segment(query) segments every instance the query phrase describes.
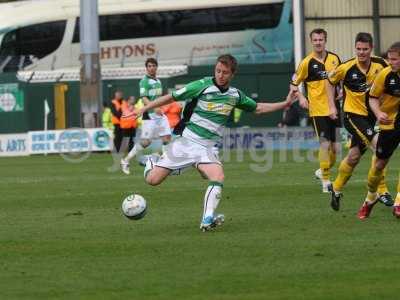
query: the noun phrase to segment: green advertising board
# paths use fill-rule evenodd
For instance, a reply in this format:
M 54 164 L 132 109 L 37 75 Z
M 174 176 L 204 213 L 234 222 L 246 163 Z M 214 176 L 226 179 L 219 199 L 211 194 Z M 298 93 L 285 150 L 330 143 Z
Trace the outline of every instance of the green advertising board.
M 6 84 L 0 84 L 0 113 L 5 112 L 20 112 L 24 111 L 24 96 L 23 91 L 19 89 L 18 83 L 10 83 Z

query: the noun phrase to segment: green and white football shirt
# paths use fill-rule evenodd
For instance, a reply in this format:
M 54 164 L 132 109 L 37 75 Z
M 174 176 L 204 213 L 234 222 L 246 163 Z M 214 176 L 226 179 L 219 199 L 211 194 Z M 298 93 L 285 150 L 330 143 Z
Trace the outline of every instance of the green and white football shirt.
M 154 78 L 149 76 L 146 74 L 139 83 L 140 91 L 140 97 L 147 97 L 150 101 L 154 101 L 154 100 L 162 95 L 162 86 L 161 82 L 158 78 Z M 154 114 L 152 109 L 152 111 L 149 111 L 149 116 L 151 119 L 159 117 L 158 115 Z
M 197 97 L 198 102 L 188 123 L 183 133 L 183 136 L 193 139 L 203 144 L 210 144 L 206 142 L 214 143 L 222 138 L 223 132 L 226 124 L 234 107 L 250 112 L 255 111 L 257 105 L 255 101 L 247 96 L 241 91 L 233 87 L 229 87 L 226 91 L 221 91 L 214 83 L 212 77 L 207 77 L 190 83 L 181 89 L 172 93 L 173 98 L 178 101 L 189 101 Z

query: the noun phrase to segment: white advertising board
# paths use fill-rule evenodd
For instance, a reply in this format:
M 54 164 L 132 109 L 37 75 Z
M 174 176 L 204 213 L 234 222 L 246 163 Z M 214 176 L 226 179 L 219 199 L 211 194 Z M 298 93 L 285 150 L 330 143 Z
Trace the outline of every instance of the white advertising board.
M 111 138 L 111 133 L 109 130 L 102 128 L 93 128 L 91 129 L 77 128 L 75 129 L 40 131 L 32 131 L 28 133 L 29 141 L 29 153 L 32 154 L 57 153 L 81 152 L 102 151 L 110 151 L 112 143 Z
M 22 156 L 29 155 L 29 151 L 28 134 L 24 133 L 25 134 L 1 134 L 0 137 L 0 157 L 5 156 Z

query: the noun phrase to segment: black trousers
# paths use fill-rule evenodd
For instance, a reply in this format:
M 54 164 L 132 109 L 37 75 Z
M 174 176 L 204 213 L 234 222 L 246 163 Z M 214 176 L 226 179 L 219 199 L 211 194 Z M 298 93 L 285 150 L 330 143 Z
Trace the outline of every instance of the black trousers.
M 120 152 L 119 151 L 121 144 L 123 136 L 123 134 L 119 124 L 114 124 L 114 148 L 116 152 Z
M 129 139 L 128 150 L 128 152 L 133 148 L 134 144 L 134 139 L 136 135 L 136 128 L 131 128 L 127 129 L 121 129 L 122 133 L 123 139 Z M 123 150 L 124 152 L 124 149 Z

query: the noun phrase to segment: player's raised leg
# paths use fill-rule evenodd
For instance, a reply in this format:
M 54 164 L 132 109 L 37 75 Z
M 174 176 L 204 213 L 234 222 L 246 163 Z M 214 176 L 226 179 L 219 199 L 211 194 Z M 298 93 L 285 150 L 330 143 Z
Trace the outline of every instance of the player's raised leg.
M 396 196 L 393 208 L 393 215 L 398 218 L 400 218 L 400 176 L 399 174 L 399 179 L 397 187 L 397 196 Z
M 166 168 L 154 165 L 154 163 L 152 157 L 149 157 L 147 161 L 146 166 L 144 172 L 144 176 L 146 183 L 153 186 L 158 185 L 163 182 L 166 178 L 171 172 L 171 170 Z
M 370 169 L 368 175 L 368 190 L 367 195 L 364 201 L 362 206 L 358 212 L 358 218 L 362 220 L 368 218 L 375 204 L 377 203 L 378 199 L 377 191 L 378 187 L 383 175 L 383 171 L 386 165 L 387 161 L 383 160 L 377 159 Z
M 129 168 L 131 159 L 135 157 L 135 156 L 149 145 L 150 145 L 151 141 L 149 140 L 143 139 L 145 140 L 142 140 L 138 143 L 135 144 L 133 148 L 129 152 L 126 157 L 121 159 L 120 163 L 122 171 L 126 174 L 128 175 L 130 174 L 130 170 Z
M 342 160 L 339 166 L 338 174 L 335 180 L 332 185 L 331 196 L 331 208 L 337 211 L 340 209 L 340 203 L 342 196 L 342 190 L 343 188 L 351 177 L 355 167 L 358 163 L 361 157 L 361 152 L 358 146 L 353 146 L 355 147 L 350 148 L 348 155 Z
M 330 180 L 330 160 L 329 156 L 330 148 L 331 143 L 328 141 L 322 141 L 324 142 L 320 142 L 319 157 L 319 162 L 320 166 L 321 174 L 322 192 L 327 193 L 329 192 L 329 187 L 331 183 Z
M 382 171 L 379 182 L 378 181 L 377 192 L 377 200 L 387 206 L 393 206 L 393 200 L 391 195 L 386 184 L 387 164 L 386 166 Z M 377 159 L 375 155 L 373 155 L 371 162 L 371 167 L 372 169 L 375 165 Z

